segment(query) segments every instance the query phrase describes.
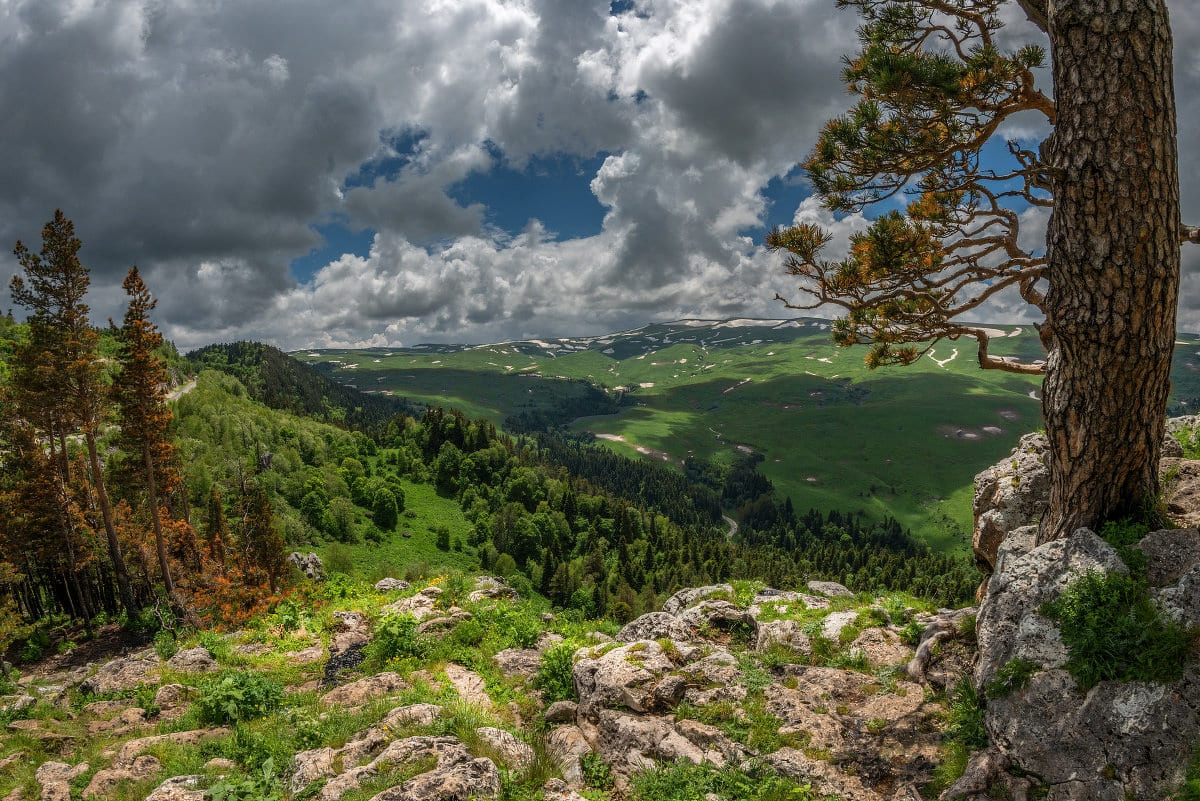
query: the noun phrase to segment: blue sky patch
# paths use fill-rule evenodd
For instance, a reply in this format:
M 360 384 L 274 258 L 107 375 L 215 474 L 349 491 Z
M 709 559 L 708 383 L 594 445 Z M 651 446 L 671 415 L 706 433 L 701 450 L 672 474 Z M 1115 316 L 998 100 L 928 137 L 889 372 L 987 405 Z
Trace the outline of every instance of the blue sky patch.
M 358 229 L 351 228 L 346 218 L 339 218 L 324 224 L 309 226 L 323 238 L 323 246 L 311 249 L 307 255 L 293 259 L 290 263 L 290 271 L 298 282 L 305 283 L 311 281 L 316 272 L 347 253 L 351 253 L 365 258 L 369 253 L 376 232 L 370 228 Z

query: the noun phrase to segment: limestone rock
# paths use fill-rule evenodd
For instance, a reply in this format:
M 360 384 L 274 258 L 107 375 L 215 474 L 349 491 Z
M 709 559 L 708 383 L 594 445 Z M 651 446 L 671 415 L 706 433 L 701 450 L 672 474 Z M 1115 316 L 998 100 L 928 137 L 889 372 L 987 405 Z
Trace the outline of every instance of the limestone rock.
M 393 729 L 404 725 L 425 726 L 431 726 L 441 714 L 441 707 L 435 704 L 427 703 L 421 703 L 398 707 L 390 711 L 380 722 L 380 726 L 386 729 Z
M 1163 611 L 1186 626 L 1196 627 L 1200 626 L 1200 565 L 1195 565 L 1173 585 L 1160 589 L 1156 594 L 1156 600 Z
M 509 769 L 517 770 L 525 767 L 533 761 L 535 755 L 533 750 L 527 743 L 523 742 L 510 732 L 503 729 L 492 727 L 478 727 L 476 733 L 482 742 L 495 752 Z
M 574 722 L 576 718 L 578 710 L 578 704 L 572 701 L 565 700 L 552 703 L 546 710 L 544 716 L 547 723 L 567 723 Z
M 218 671 L 220 667 L 208 649 L 202 646 L 196 647 L 179 651 L 166 662 L 167 666 L 173 670 L 186 673 L 209 673 Z
M 142 708 L 132 707 L 124 710 L 112 719 L 95 721 L 88 724 L 87 729 L 89 736 L 97 736 L 103 734 L 116 737 L 122 736 L 148 725 L 145 712 Z
M 141 684 L 149 682 L 157 678 L 159 667 L 158 661 L 151 650 L 113 660 L 102 665 L 95 674 L 84 680 L 79 687 L 82 692 L 97 695 L 113 694 L 134 689 Z
M 406 581 L 396 578 L 388 577 L 380 580 L 374 585 L 374 589 L 380 592 L 389 592 L 393 591 L 406 590 L 410 588 L 410 583 Z
M 175 683 L 161 686 L 156 692 L 153 703 L 164 711 L 172 709 L 182 705 L 187 701 L 189 691 L 187 687 L 181 684 Z
M 688 588 L 680 590 L 667 599 L 663 606 L 663 612 L 673 615 L 677 615 L 682 611 L 706 598 L 716 594 L 723 594 L 732 597 L 734 588 L 729 584 L 721 584 L 719 585 L 712 585 L 696 588 Z
M 665 612 L 651 612 L 634 619 L 625 625 L 617 634 L 615 639 L 626 643 L 644 640 L 668 639 L 686 641 L 696 638 L 695 628 L 675 615 Z
M 338 633 L 350 631 L 365 631 L 367 627 L 367 620 L 364 614 L 355 610 L 340 610 L 333 612 L 332 616 L 334 620 L 334 631 Z
M 197 789 L 206 778 L 202 775 L 188 775 L 174 777 L 166 780 L 147 797 L 144 801 L 205 801 L 208 794 L 203 790 Z
M 138 781 L 148 778 L 161 770 L 161 765 L 158 759 L 149 755 L 136 757 L 128 766 L 114 766 L 97 772 L 82 793 L 82 799 L 98 798 L 103 799 L 111 798 L 118 784 L 124 781 Z
M 587 648 L 577 651 L 573 678 L 581 709 L 586 710 L 596 707 L 622 707 L 638 712 L 644 712 L 658 707 L 659 703 L 653 695 L 653 690 L 660 680 L 675 667 L 656 641 L 638 641 L 607 651 L 594 659 Z
M 1146 580 L 1153 587 L 1164 587 L 1178 582 L 1187 573 L 1200 563 L 1200 531 L 1195 528 L 1167 529 L 1149 533 L 1134 547 L 1146 556 L 1147 568 Z
M 496 653 L 493 659 L 496 663 L 506 674 L 529 677 L 536 675 L 540 668 L 541 654 L 537 649 L 528 649 L 510 648 Z
M 706 628 L 727 631 L 741 629 L 754 633 L 757 623 L 749 612 L 740 609 L 731 602 L 724 600 L 705 600 L 681 612 L 678 620 L 698 630 Z
M 386 790 L 373 797 L 370 801 L 466 801 L 499 797 L 501 787 L 499 771 L 490 759 L 479 758 L 437 769 L 418 775 L 398 787 Z
M 679 671 L 692 681 L 685 693 L 684 699 L 699 706 L 725 702 L 739 703 L 746 698 L 747 691 L 742 681 L 743 675 L 734 656 L 724 649 L 720 648 L 697 660 L 689 662 Z
M 1162 489 L 1162 496 L 1166 503 L 1168 514 L 1176 523 L 1188 527 L 1200 526 L 1200 461 L 1183 459 L 1173 460 L 1163 459 L 1164 465 L 1171 461 L 1172 470 Z
M 1017 658 L 1033 662 L 1045 669 L 1060 667 L 1067 659 L 1066 649 L 1056 628 L 1037 612 L 1042 604 L 1057 597 L 1070 581 L 1086 571 L 1093 570 L 1127 572 L 1114 549 L 1088 529 L 1079 529 L 1070 537 L 1047 543 L 1006 563 L 1004 571 L 993 574 L 988 584 L 988 593 L 981 607 L 977 625 L 980 659 L 975 675 L 976 687 L 986 686 L 1000 667 Z
M 852 596 L 853 594 L 850 590 L 840 583 L 828 581 L 809 581 L 807 584 L 808 589 L 813 592 L 830 598 Z
M 784 747 L 766 757 L 766 762 L 781 774 L 797 781 L 811 783 L 813 790 L 820 795 L 832 795 L 850 801 L 882 801 L 898 797 L 893 795 L 884 796 L 866 787 L 858 777 L 845 774 L 828 762 L 806 756 L 804 752 L 790 747 Z
M 411 685 L 395 672 L 386 671 L 347 684 L 330 691 L 322 697 L 322 703 L 327 706 L 358 707 L 370 700 L 381 698 L 398 693 L 403 690 L 409 689 Z
M 562 779 L 552 778 L 545 783 L 542 788 L 544 801 L 588 801 L 582 796 L 576 792 Z
M 409 614 L 420 620 L 439 615 L 434 605 L 443 593 L 442 588 L 435 586 L 430 586 L 410 597 L 401 599 L 383 607 L 383 612 L 398 615 Z
M 547 752 L 559 767 L 565 780 L 573 787 L 583 786 L 583 778 L 580 759 L 593 751 L 581 729 L 576 724 L 555 727 L 547 734 L 545 742 Z
M 113 765 L 126 765 L 131 764 L 135 758 L 150 749 L 158 745 L 168 743 L 177 745 L 194 746 L 211 739 L 218 739 L 229 735 L 232 730 L 228 727 L 211 728 L 149 736 L 128 741 L 115 748 L 113 759 Z M 104 755 L 109 755 L 113 749 L 109 749 Z
M 467 595 L 467 600 L 473 603 L 477 603 L 486 599 L 496 600 L 501 599 L 515 600 L 519 597 L 517 592 L 502 578 L 485 576 L 476 577 L 474 590 Z
M 462 699 L 468 703 L 476 705 L 484 709 L 492 709 L 492 702 L 486 691 L 486 686 L 483 678 L 473 671 L 454 663 L 448 663 L 445 667 L 445 674 L 451 685 Z
M 417 634 L 424 634 L 449 631 L 462 622 L 474 618 L 471 613 L 454 606 L 447 614 L 439 616 L 431 616 L 422 621 L 417 628 Z
M 862 631 L 849 647 L 850 653 L 859 652 L 875 667 L 889 666 L 908 662 L 914 655 L 912 648 L 903 644 L 895 633 L 879 628 L 870 628 Z
M 800 654 L 810 654 L 812 650 L 810 640 L 804 633 L 800 624 L 795 621 L 786 619 L 758 623 L 754 647 L 758 651 L 765 651 L 774 645 L 782 645 Z
M 292 552 L 287 558 L 288 562 L 294 566 L 308 578 L 315 581 L 325 581 L 325 575 L 322 562 L 319 556 L 315 553 L 311 552 L 307 554 L 303 554 L 299 552 Z
M 40 801 L 71 801 L 70 782 L 88 771 L 90 767 L 88 763 L 82 762 L 73 766 L 57 761 L 47 761 L 37 768 L 35 777 L 40 789 Z
M 973 543 L 976 565 L 986 573 L 992 573 L 995 567 L 997 549 L 1008 532 L 1033 523 L 1041 517 L 1049 498 L 1050 479 L 1047 464 L 1048 441 L 1044 434 L 1023 435 L 1009 459 L 1004 460 L 976 475 L 973 508 L 975 521 Z
M 823 637 L 834 641 L 838 641 L 842 631 L 847 627 L 855 623 L 859 613 L 855 611 L 844 611 L 840 612 L 832 612 L 823 619 L 821 633 Z

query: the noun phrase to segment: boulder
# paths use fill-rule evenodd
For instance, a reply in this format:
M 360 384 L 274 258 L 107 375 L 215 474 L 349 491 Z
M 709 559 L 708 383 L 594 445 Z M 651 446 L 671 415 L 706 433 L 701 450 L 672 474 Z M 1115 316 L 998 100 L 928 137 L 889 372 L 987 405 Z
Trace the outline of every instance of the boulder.
M 442 588 L 435 586 L 429 586 L 409 598 L 403 598 L 383 607 L 383 612 L 398 615 L 408 614 L 420 620 L 429 617 L 433 617 L 439 614 L 435 608 L 435 604 L 443 593 Z
M 82 793 L 82 798 L 86 800 L 93 798 L 107 799 L 113 797 L 117 785 L 125 781 L 138 781 L 148 778 L 161 770 L 161 764 L 156 757 L 148 755 L 144 755 L 136 758 L 129 764 L 125 766 L 114 766 L 97 772 Z
M 676 667 L 656 641 L 638 641 L 606 651 L 597 657 L 591 656 L 591 649 L 584 648 L 576 653 L 573 674 L 574 685 L 580 701 L 580 708 L 585 712 L 599 707 L 624 708 L 643 713 L 661 707 L 661 703 L 654 695 L 655 686 Z
M 484 744 L 496 754 L 507 768 L 514 771 L 522 769 L 529 765 L 535 758 L 534 751 L 527 743 L 523 742 L 510 732 L 505 730 L 493 727 L 480 727 L 476 729 L 476 734 Z
M 547 723 L 570 723 L 576 720 L 578 709 L 578 704 L 572 701 L 566 700 L 553 702 L 546 710 L 544 716 Z
M 686 641 L 696 639 L 695 628 L 675 615 L 665 612 L 651 612 L 634 619 L 625 625 L 617 634 L 615 639 L 626 643 L 644 640 L 668 639 Z
M 419 775 L 399 786 L 382 792 L 375 796 L 371 801 L 468 801 L 498 797 L 501 790 L 500 774 L 494 763 L 487 758 L 479 758 L 439 768 Z
M 456 607 L 454 607 L 447 615 L 428 617 L 417 626 L 417 634 L 425 634 L 441 632 L 448 632 L 462 622 L 474 618 L 471 613 Z
M 344 685 L 328 692 L 320 700 L 325 706 L 359 707 L 371 700 L 382 698 L 410 689 L 411 685 L 395 672 L 386 671 Z
M 687 625 L 699 630 L 707 629 L 725 631 L 741 630 L 754 634 L 757 625 L 753 616 L 748 612 L 725 600 L 704 600 L 680 613 L 679 620 Z
M 1163 465 L 1168 468 L 1162 489 L 1162 495 L 1169 515 L 1177 524 L 1188 527 L 1200 526 L 1200 461 L 1183 459 L 1163 459 Z
M 581 729 L 575 725 L 565 725 L 553 728 L 546 736 L 545 741 L 546 752 L 557 764 L 565 780 L 573 787 L 579 787 L 584 784 L 580 759 L 593 751 Z
M 551 778 L 543 785 L 543 797 L 544 801 L 588 801 L 585 797 L 574 791 L 563 779 Z
M 38 767 L 35 774 L 35 778 L 40 788 L 40 801 L 71 801 L 70 782 L 87 772 L 90 767 L 86 761 L 73 766 L 57 761 L 47 761 Z
M 862 631 L 849 647 L 850 654 L 859 653 L 874 667 L 881 667 L 907 663 L 914 655 L 913 649 L 902 643 L 896 633 L 880 628 L 870 628 Z
M 493 659 L 505 674 L 527 677 L 535 676 L 540 669 L 541 653 L 538 649 L 528 649 L 510 648 L 496 653 Z
M 486 691 L 485 681 L 480 675 L 462 666 L 449 662 L 444 669 L 447 679 L 463 701 L 486 710 L 492 709 L 492 702 Z
M 380 727 L 389 730 L 408 725 L 425 727 L 433 725 L 441 713 L 441 707 L 435 704 L 427 703 L 421 703 L 398 707 L 390 711 L 380 722 Z
M 186 673 L 209 673 L 219 671 L 220 667 L 208 649 L 202 646 L 197 646 L 192 648 L 179 651 L 166 661 L 166 665 L 173 670 Z
M 294 566 L 308 578 L 315 581 L 325 581 L 325 575 L 322 562 L 319 556 L 315 553 L 311 552 L 307 554 L 303 554 L 299 552 L 292 552 L 287 558 L 288 562 Z
M 754 647 L 758 651 L 765 651 L 774 645 L 782 645 L 800 654 L 811 654 L 812 650 L 810 640 L 804 633 L 800 624 L 793 620 L 784 619 L 758 623 Z
M 409 582 L 400 579 L 387 577 L 380 580 L 374 585 L 374 589 L 380 592 L 386 592 L 406 590 L 411 586 Z
M 159 667 L 158 660 L 152 651 L 144 651 L 137 654 L 113 660 L 102 665 L 94 674 L 83 681 L 79 687 L 82 692 L 97 695 L 114 694 L 134 689 L 140 685 L 157 679 Z
M 992 680 L 1000 667 L 1015 659 L 1034 662 L 1044 669 L 1060 668 L 1067 660 L 1066 648 L 1056 627 L 1037 612 L 1041 605 L 1057 597 L 1070 581 L 1088 570 L 1127 572 L 1114 549 L 1088 529 L 1079 529 L 1071 537 L 1046 543 L 1021 556 L 1005 560 L 1004 571 L 993 574 L 989 581 L 987 595 L 981 607 L 976 629 L 981 657 L 975 675 L 976 687 L 984 687 Z
M 1193 528 L 1168 529 L 1151 532 L 1138 543 L 1134 547 L 1146 556 L 1147 569 L 1146 578 L 1151 587 L 1164 587 L 1176 583 L 1187 573 L 1200 563 L 1200 530 Z
M 478 576 L 475 581 L 475 588 L 467 595 L 467 600 L 473 603 L 477 603 L 487 599 L 497 600 L 502 599 L 516 600 L 519 596 L 515 589 L 508 585 L 503 578 L 484 576 Z
M 841 612 L 833 612 L 826 616 L 822 622 L 821 635 L 827 639 L 838 641 L 843 630 L 857 621 L 859 613 L 855 611 L 843 611 Z
M 206 780 L 204 775 L 186 775 L 169 778 L 156 788 L 151 794 L 146 797 L 145 801 L 204 801 L 209 796 L 205 790 L 196 789 Z
M 807 584 L 808 589 L 813 592 L 830 598 L 851 596 L 854 594 L 850 590 L 840 583 L 828 581 L 809 581 Z
M 685 588 L 675 593 L 664 603 L 662 611 L 672 615 L 676 615 L 683 610 L 712 595 L 723 594 L 732 597 L 734 588 L 729 584 L 720 584 L 694 588 Z
M 341 610 L 333 612 L 332 616 L 334 622 L 333 631 L 337 633 L 353 631 L 365 631 L 367 628 L 367 620 L 365 615 L 361 612 L 354 610 Z

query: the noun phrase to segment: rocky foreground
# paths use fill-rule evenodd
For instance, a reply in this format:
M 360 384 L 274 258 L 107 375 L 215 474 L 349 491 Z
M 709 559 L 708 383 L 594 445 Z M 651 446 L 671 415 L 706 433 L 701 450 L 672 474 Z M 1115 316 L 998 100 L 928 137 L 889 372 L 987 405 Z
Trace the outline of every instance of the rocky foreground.
M 237 798 L 410 801 L 487 798 L 603 799 L 649 798 L 638 777 L 692 763 L 789 789 L 788 798 L 838 797 L 850 801 L 921 798 L 930 786 L 941 755 L 944 689 L 971 666 L 962 628 L 897 598 L 856 597 L 839 584 L 814 582 L 802 593 L 742 584 L 685 589 L 667 600 L 663 611 L 639 617 L 616 632 L 544 615 L 530 631 L 531 608 L 501 581 L 483 577 L 453 600 L 439 585 L 411 587 L 395 580 L 282 626 L 278 613 L 260 629 L 224 636 L 202 635 L 165 659 L 153 648 L 63 674 L 22 680 L 18 694 L 2 699 L 7 729 L 0 739 L 0 788 L 6 801 L 111 798 L 156 801 Z M 268 706 L 213 723 L 213 699 L 233 710 L 246 699 Z M 275 702 L 254 688 L 251 673 L 282 686 Z M 707 794 L 717 798 L 759 798 L 749 789 Z M 922 659 L 914 659 L 917 631 L 928 633 Z M 381 661 L 377 642 L 390 643 L 395 655 Z

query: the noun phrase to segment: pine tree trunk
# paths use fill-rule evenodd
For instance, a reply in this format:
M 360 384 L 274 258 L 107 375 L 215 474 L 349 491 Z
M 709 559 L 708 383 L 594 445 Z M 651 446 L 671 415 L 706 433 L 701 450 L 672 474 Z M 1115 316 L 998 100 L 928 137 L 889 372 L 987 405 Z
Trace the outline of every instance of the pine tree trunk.
M 99 458 L 94 434 L 88 430 L 85 435 L 93 481 L 102 516 L 110 558 L 112 562 L 122 606 L 131 614 L 138 611 L 135 603 L 125 562 L 116 533 L 109 499 Z
M 144 462 L 147 478 L 147 490 L 158 561 L 165 590 L 172 603 L 177 605 L 177 600 L 175 596 L 175 587 L 170 573 L 165 541 L 162 530 L 157 493 L 154 462 L 149 447 L 143 449 Z
M 1043 414 L 1050 443 L 1051 498 L 1039 534 L 1040 543 L 1071 535 L 1073 530 L 1144 509 L 1155 500 L 1174 338 L 1180 263 L 1180 216 L 1171 36 L 1165 0 L 1055 0 L 1048 8 L 1058 122 L 1044 149 L 1055 203 L 1048 229 L 1047 372 L 1043 392 Z

